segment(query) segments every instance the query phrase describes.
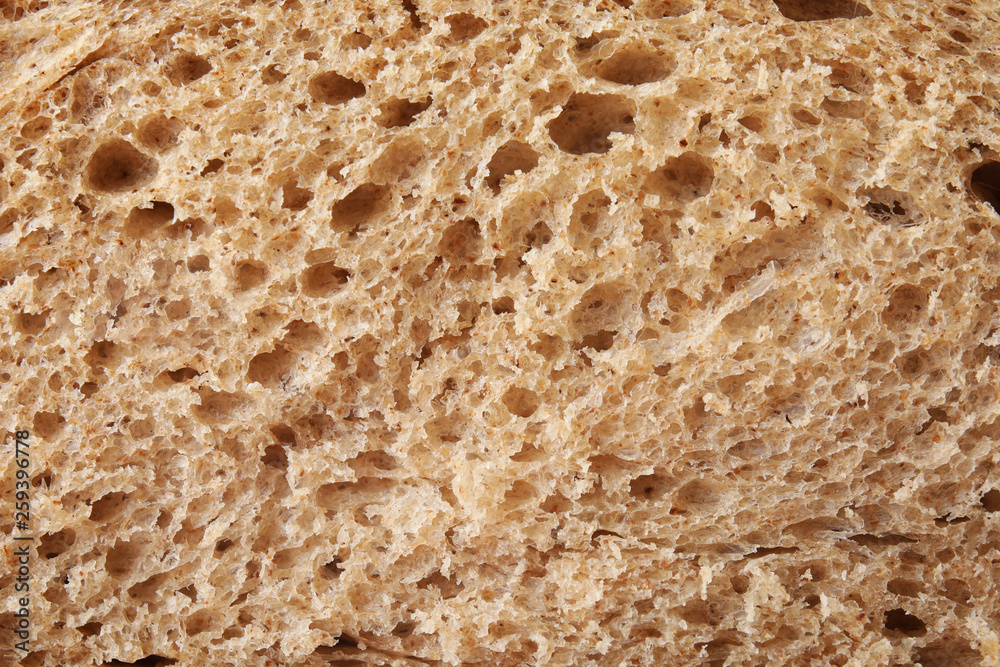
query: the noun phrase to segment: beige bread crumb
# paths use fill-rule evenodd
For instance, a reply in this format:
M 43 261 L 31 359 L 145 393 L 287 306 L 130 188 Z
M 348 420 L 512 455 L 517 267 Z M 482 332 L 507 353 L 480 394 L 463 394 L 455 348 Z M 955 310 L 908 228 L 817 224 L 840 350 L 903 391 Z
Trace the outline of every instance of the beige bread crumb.
M 32 432 L 32 653 L 14 650 L 15 595 L 5 595 L 0 613 L 0 663 L 39 667 L 131 664 L 191 666 L 458 665 L 1000 665 L 1000 541 L 1000 8 L 987 1 L 626 0 L 579 2 L 97 2 L 0 2 L 0 276 L 4 499 L 14 497 L 16 430 Z M 15 547 L 12 504 L 1 512 L 7 554 Z M 3 591 L 13 590 L 14 567 L 0 571 Z

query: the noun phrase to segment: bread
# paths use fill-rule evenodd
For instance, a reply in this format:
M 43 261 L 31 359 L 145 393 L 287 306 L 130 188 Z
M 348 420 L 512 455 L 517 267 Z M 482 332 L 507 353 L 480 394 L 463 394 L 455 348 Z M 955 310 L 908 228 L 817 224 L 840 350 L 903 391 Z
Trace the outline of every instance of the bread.
M 17 596 L 4 594 L 0 663 L 38 667 L 136 664 L 189 666 L 460 665 L 1000 665 L 1000 156 L 1000 10 L 993 1 L 738 0 L 254 2 L 117 2 L 0 1 L 0 211 L 4 468 L 4 592 L 15 583 L 15 431 L 31 431 L 31 641 L 28 653 L 16 649 Z

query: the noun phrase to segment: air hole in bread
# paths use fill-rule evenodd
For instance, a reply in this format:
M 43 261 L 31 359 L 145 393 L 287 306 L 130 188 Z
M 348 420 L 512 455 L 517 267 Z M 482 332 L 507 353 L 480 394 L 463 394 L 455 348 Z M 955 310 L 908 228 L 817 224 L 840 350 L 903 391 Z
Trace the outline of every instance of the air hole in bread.
M 352 99 L 363 96 L 367 90 L 363 83 L 350 79 L 332 71 L 327 71 L 313 77 L 308 84 L 308 91 L 313 99 L 318 102 L 330 105 L 340 105 Z
M 474 38 L 480 34 L 488 27 L 488 23 L 483 19 L 470 13 L 459 13 L 447 16 L 445 19 L 449 26 L 450 30 L 450 36 L 457 41 L 466 41 Z
M 528 173 L 537 166 L 540 154 L 523 142 L 512 140 L 506 143 L 495 152 L 487 167 L 488 171 L 486 183 L 494 194 L 498 194 L 505 179 L 517 172 Z
M 689 13 L 694 10 L 694 5 L 688 0 L 636 0 L 635 4 L 632 8 L 633 12 L 639 17 L 651 19 L 655 19 L 679 17 Z
M 292 368 L 296 360 L 294 354 L 282 347 L 278 347 L 272 351 L 259 354 L 250 361 L 247 374 L 247 379 L 252 382 L 258 382 L 265 386 L 275 386 L 287 381 Z
M 585 74 L 618 84 L 635 86 L 660 81 L 668 77 L 676 67 L 675 61 L 670 57 L 651 50 L 628 46 L 604 59 L 593 62 L 582 69 Z
M 181 51 L 172 58 L 166 69 L 167 76 L 173 85 L 178 86 L 187 85 L 199 79 L 212 71 L 212 67 L 205 58 L 189 52 Z
M 52 125 L 52 119 L 45 116 L 39 116 L 25 123 L 21 128 L 20 132 L 21 136 L 30 141 L 36 141 L 46 134 L 49 129 Z
M 796 21 L 816 21 L 845 18 L 850 19 L 861 18 L 872 15 L 871 10 L 858 0 L 773 0 L 780 13 L 787 18 Z
M 610 135 L 614 133 L 631 134 L 635 131 L 634 116 L 635 112 L 634 103 L 625 96 L 611 94 L 573 93 L 569 100 L 564 104 L 561 113 L 548 124 L 549 136 L 562 151 L 576 155 L 592 153 L 601 154 L 606 153 L 613 147 Z
M 510 413 L 519 417 L 527 418 L 533 415 L 539 407 L 540 401 L 536 393 L 526 388 L 514 387 L 507 390 L 502 397 L 502 401 Z
M 187 264 L 188 271 L 191 273 L 205 272 L 210 270 L 211 268 L 210 260 L 208 256 L 203 254 L 198 254 L 188 259 Z
M 693 480 L 680 487 L 675 494 L 674 505 L 675 509 L 704 513 L 713 511 L 721 501 L 721 491 L 718 485 L 707 480 Z
M 105 495 L 93 503 L 90 515 L 91 520 L 97 522 L 105 523 L 112 519 L 120 513 L 123 507 L 126 496 L 125 492 L 114 492 Z
M 298 186 L 297 182 L 293 179 L 285 182 L 282 186 L 282 207 L 292 211 L 300 211 L 305 209 L 313 197 L 313 193 L 309 190 Z
M 380 113 L 376 121 L 381 126 L 388 129 L 408 126 L 413 123 L 417 116 L 429 108 L 433 101 L 431 95 L 423 99 L 415 102 L 408 99 L 393 98 L 380 106 Z
M 1000 216 L 1000 162 L 990 161 L 981 165 L 974 170 L 971 176 L 970 189 L 977 197 L 992 207 L 995 212 Z
M 207 424 L 221 424 L 233 421 L 252 404 L 252 400 L 241 392 L 234 392 L 216 391 L 206 388 L 198 391 L 201 400 L 200 404 L 194 406 L 193 413 L 198 419 Z
M 326 297 L 335 294 L 346 284 L 351 276 L 350 272 L 337 266 L 332 262 L 326 262 L 308 268 L 301 276 L 302 291 L 306 296 L 315 297 Z
M 84 357 L 84 361 L 94 369 L 108 367 L 113 367 L 117 365 L 121 356 L 121 351 L 116 343 L 109 341 L 96 341 L 90 350 Z
M 367 183 L 357 187 L 332 207 L 331 227 L 335 231 L 356 234 L 366 229 L 369 223 L 387 209 L 391 201 L 391 192 L 388 187 L 371 183 Z
M 158 170 L 157 161 L 141 152 L 125 140 L 115 139 L 103 144 L 94 151 L 87 165 L 85 176 L 87 185 L 97 191 L 108 193 L 118 193 L 141 187 L 152 181 Z
M 993 513 L 994 512 L 1000 512 L 1000 489 L 992 489 L 986 492 L 982 497 L 980 502 L 985 511 Z
M 44 331 L 50 310 L 46 309 L 38 313 L 20 313 L 16 316 L 15 323 L 15 328 L 20 332 L 27 335 L 37 335 Z
M 911 324 L 917 323 L 922 317 L 922 313 L 926 312 L 929 302 L 929 291 L 917 285 L 907 284 L 896 288 L 890 296 L 888 305 L 882 313 L 883 321 L 889 326 L 895 329 L 904 328 Z
M 163 152 L 177 145 L 180 134 L 184 128 L 184 123 L 178 119 L 159 115 L 154 115 L 145 118 L 139 125 L 135 136 L 140 144 L 147 149 L 157 152 Z
M 174 219 L 174 208 L 170 203 L 159 201 L 153 201 L 151 207 L 136 207 L 131 210 L 125 222 L 124 230 L 126 236 L 136 239 L 144 237 L 169 224 Z
M 245 292 L 261 285 L 267 279 L 268 271 L 264 265 L 258 262 L 251 260 L 247 260 L 239 263 L 236 267 L 234 275 L 237 291 L 241 292 Z
M 64 528 L 54 533 L 48 533 L 44 534 L 40 537 L 38 549 L 37 553 L 41 558 L 46 560 L 58 557 L 70 549 L 76 541 L 76 533 L 70 528 Z
M 926 635 L 926 624 L 918 617 L 907 612 L 900 608 L 885 611 L 884 620 L 884 626 L 887 631 L 892 631 L 899 632 L 907 636 L 914 637 Z
M 473 263 L 479 258 L 483 244 L 478 221 L 471 219 L 467 219 L 452 224 L 445 230 L 438 245 L 438 251 L 441 257 L 453 265 L 460 266 Z
M 645 182 L 645 189 L 652 194 L 657 195 L 661 198 L 661 205 L 674 205 L 683 206 L 705 196 L 710 192 L 715 176 L 712 162 L 707 158 L 697 153 L 689 151 L 678 156 L 670 158 L 660 167 L 648 176 Z
M 271 85 L 282 82 L 287 76 L 287 74 L 281 71 L 277 65 L 271 64 L 261 71 L 261 81 L 266 85 Z
M 653 502 L 659 502 L 666 498 L 668 494 L 676 488 L 676 482 L 671 476 L 660 474 L 649 474 L 636 477 L 630 482 L 629 488 L 629 492 L 633 498 L 644 501 Z
M 107 553 L 105 563 L 106 570 L 112 577 L 125 579 L 134 569 L 135 562 L 140 559 L 143 553 L 143 549 L 137 544 L 122 540 L 119 538 L 114 545 Z

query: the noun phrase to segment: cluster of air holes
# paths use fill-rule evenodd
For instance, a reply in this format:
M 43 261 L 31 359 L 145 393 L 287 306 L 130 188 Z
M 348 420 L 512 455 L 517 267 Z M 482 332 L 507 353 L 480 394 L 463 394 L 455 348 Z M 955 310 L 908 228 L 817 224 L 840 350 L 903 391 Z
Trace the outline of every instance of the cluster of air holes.
M 332 71 L 327 71 L 314 76 L 308 84 L 308 91 L 314 101 L 330 105 L 340 105 L 352 99 L 363 96 L 367 90 L 363 83 L 350 79 Z
M 334 231 L 347 233 L 353 235 L 364 232 L 371 220 L 388 209 L 391 201 L 391 192 L 388 187 L 371 183 L 367 183 L 357 187 L 332 207 L 331 227 Z
M 583 68 L 585 74 L 615 83 L 634 86 L 661 81 L 670 75 L 676 67 L 676 62 L 671 58 L 650 49 L 630 47 L 617 52 L 606 58 L 597 60 Z
M 383 128 L 390 129 L 408 126 L 413 123 L 417 116 L 429 108 L 434 100 L 429 96 L 415 102 L 408 99 L 393 98 L 380 106 L 380 115 L 375 119 L 377 124 Z
M 525 418 L 531 417 L 539 408 L 540 402 L 538 395 L 534 392 L 528 389 L 519 387 L 514 387 L 507 390 L 502 397 L 502 401 L 512 415 Z
M 456 266 L 462 266 L 474 263 L 479 257 L 482 250 L 483 241 L 479 224 L 476 220 L 466 219 L 452 224 L 444 232 L 438 244 L 438 254 L 450 264 Z
M 158 170 L 157 161 L 141 152 L 128 142 L 122 139 L 114 139 L 104 143 L 95 150 L 88 163 L 85 172 L 85 181 L 89 187 L 100 192 L 113 193 L 123 192 L 141 187 L 152 181 Z
M 310 267 L 304 271 L 300 279 L 302 294 L 311 297 L 329 297 L 340 291 L 347 283 L 351 276 L 350 272 L 337 266 L 333 261 L 321 263 Z
M 675 204 L 683 206 L 709 194 L 714 181 L 714 171 L 711 161 L 697 153 L 689 151 L 678 156 L 672 157 L 647 177 L 644 187 L 648 192 L 661 198 L 663 205 Z
M 993 208 L 996 213 L 1000 216 L 1000 162 L 990 161 L 979 166 L 972 173 L 969 188 L 976 196 Z
M 180 51 L 171 59 L 166 68 L 166 75 L 173 85 L 181 86 L 190 84 L 212 71 L 212 67 L 205 58 L 186 51 Z
M 153 201 L 151 207 L 147 208 L 134 207 L 127 217 L 124 226 L 124 232 L 127 237 L 135 239 L 142 238 L 166 226 L 173 221 L 175 212 L 173 206 L 167 202 Z
M 576 155 L 582 155 L 592 153 L 602 154 L 608 152 L 612 146 L 610 137 L 612 133 L 632 134 L 635 129 L 634 116 L 635 112 L 634 103 L 624 96 L 611 94 L 574 93 L 563 107 L 561 113 L 548 124 L 548 131 L 554 143 L 565 152 Z
M 872 11 L 858 0 L 773 0 L 780 13 L 787 18 L 796 21 L 814 21 L 844 18 L 851 19 L 864 17 L 872 15 Z
M 44 559 L 51 559 L 59 556 L 66 552 L 72 547 L 76 540 L 76 532 L 69 528 L 64 528 L 54 533 L 47 533 L 40 538 L 38 549 L 38 555 Z
M 488 27 L 488 23 L 483 19 L 477 16 L 466 13 L 448 15 L 445 19 L 449 26 L 451 38 L 456 41 L 465 41 L 473 39 L 480 34 Z
M 540 154 L 521 141 L 511 140 L 499 148 L 493 156 L 487 166 L 488 172 L 486 183 L 495 195 L 500 192 L 502 182 L 509 176 L 518 172 L 527 173 L 537 166 Z
M 48 7 L 49 3 L 44 0 L 29 0 L 27 3 L 22 0 L 0 0 L 0 17 L 12 21 L 16 21 L 22 19 L 28 14 L 37 12 Z

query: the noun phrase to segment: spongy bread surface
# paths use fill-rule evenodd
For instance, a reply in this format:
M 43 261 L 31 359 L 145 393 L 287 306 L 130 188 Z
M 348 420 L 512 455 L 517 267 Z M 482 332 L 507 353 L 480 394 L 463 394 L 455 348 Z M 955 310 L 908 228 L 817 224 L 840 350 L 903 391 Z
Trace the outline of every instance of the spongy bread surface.
M 14 431 L 31 430 L 34 525 L 32 653 L 13 650 L 13 568 L 0 573 L 0 663 L 40 667 L 129 664 L 194 666 L 455 665 L 1000 665 L 1000 163 L 1000 9 L 995 2 L 753 0 L 286 2 L 109 2 L 0 0 L 0 406 L 5 500 L 14 487 Z M 14 518 L 5 506 L 0 520 L 9 550 Z

